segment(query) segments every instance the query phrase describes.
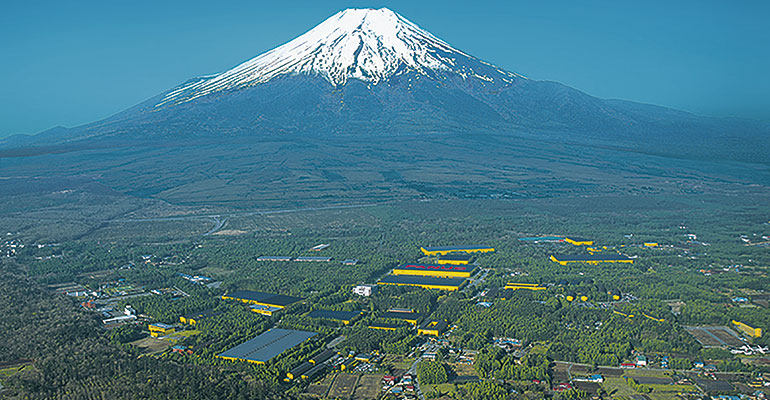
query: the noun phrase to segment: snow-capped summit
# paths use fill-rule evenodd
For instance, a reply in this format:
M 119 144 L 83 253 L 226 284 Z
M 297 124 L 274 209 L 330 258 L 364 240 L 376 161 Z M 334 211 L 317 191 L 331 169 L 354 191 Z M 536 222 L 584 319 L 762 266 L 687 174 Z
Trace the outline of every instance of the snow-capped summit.
M 306 33 L 285 44 L 245 62 L 227 71 L 190 82 L 167 93 L 158 105 L 183 103 L 218 91 L 248 87 L 267 82 L 278 76 L 303 74 L 321 76 L 335 86 L 345 85 L 351 78 L 376 84 L 394 75 L 412 72 L 433 76 L 436 72 L 454 72 L 465 78 L 470 77 L 490 81 L 497 79 L 508 82 L 519 75 L 504 71 L 474 58 L 451 46 L 390 9 L 346 9 L 334 15 Z

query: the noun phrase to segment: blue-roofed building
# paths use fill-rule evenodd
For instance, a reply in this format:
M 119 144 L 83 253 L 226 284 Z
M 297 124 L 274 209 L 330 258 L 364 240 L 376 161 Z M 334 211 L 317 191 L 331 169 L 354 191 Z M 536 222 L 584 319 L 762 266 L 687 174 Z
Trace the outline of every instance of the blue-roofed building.
M 265 332 L 253 339 L 232 348 L 216 356 L 216 357 L 229 360 L 241 360 L 258 364 L 263 364 L 285 351 L 317 335 L 317 333 L 304 331 L 274 328 Z

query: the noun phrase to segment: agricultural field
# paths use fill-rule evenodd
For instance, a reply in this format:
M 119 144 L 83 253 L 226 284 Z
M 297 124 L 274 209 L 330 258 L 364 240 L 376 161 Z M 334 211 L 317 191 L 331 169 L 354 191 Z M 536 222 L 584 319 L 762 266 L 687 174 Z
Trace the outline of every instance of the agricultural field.
M 351 396 L 357 385 L 360 376 L 356 374 L 340 373 L 336 377 L 329 391 L 329 397 L 336 398 L 347 398 Z
M 377 399 L 381 392 L 381 381 L 384 375 L 370 374 L 365 374 L 360 376 L 359 380 L 354 392 L 354 399 L 359 400 Z

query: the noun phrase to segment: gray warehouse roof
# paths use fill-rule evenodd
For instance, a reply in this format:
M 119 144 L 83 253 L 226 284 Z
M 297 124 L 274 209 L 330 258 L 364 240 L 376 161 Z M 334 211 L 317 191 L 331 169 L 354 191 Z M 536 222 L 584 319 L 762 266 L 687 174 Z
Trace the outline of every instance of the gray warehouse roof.
M 237 359 L 260 363 L 264 363 L 283 352 L 295 346 L 316 335 L 318 333 L 303 331 L 274 328 L 265 332 L 253 339 L 232 348 L 218 355 L 217 357 L 232 359 Z

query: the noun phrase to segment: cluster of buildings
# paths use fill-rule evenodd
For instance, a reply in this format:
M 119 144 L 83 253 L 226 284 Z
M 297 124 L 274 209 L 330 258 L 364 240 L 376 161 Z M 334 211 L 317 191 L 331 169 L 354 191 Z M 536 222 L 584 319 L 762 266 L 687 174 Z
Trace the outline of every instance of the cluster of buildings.
M 393 269 L 390 274 L 376 282 L 380 285 L 412 286 L 439 290 L 454 291 L 459 290 L 476 271 L 477 265 L 471 263 L 472 254 L 493 252 L 495 248 L 488 246 L 449 246 L 445 247 L 420 247 L 424 255 L 438 257 L 436 264 L 411 263 L 402 265 Z
M 15 257 L 19 250 L 24 248 L 24 244 L 20 240 L 16 239 L 10 239 L 3 241 L 0 247 L 0 256 L 9 257 Z M 12 235 L 10 232 L 8 235 Z
M 412 309 L 392 308 L 378 316 L 379 320 L 368 325 L 368 328 L 378 330 L 394 331 L 405 326 L 417 327 L 417 334 L 423 335 L 434 336 L 438 337 L 446 331 L 448 327 L 447 320 L 427 319 L 423 320 L 423 316 L 419 313 Z
M 292 261 L 299 262 L 329 262 L 333 261 L 333 257 L 313 256 L 302 256 L 298 257 L 280 256 L 261 256 L 257 258 L 257 261 L 283 262 L 288 262 Z
M 102 322 L 105 328 L 109 328 L 128 322 L 136 320 L 137 318 L 136 312 L 134 308 L 129 305 L 126 305 L 123 310 L 119 311 L 103 310 L 102 312 L 103 318 Z
M 301 363 L 289 371 L 283 381 L 289 382 L 299 379 L 305 380 L 313 378 L 325 369 L 330 368 L 337 368 L 341 371 L 369 371 L 373 370 L 370 363 L 379 361 L 379 356 L 373 356 L 370 354 L 357 354 L 353 352 L 346 355 L 342 355 L 336 351 L 331 349 L 326 349 L 316 354 L 306 361 Z
M 211 278 L 205 276 L 197 275 L 191 275 L 183 273 L 178 273 L 179 276 L 186 280 L 187 280 L 192 283 L 200 285 L 208 285 L 210 284 L 215 281 Z
M 743 344 L 745 345 L 735 348 L 731 348 L 730 351 L 733 354 L 753 355 L 756 354 L 767 354 L 770 350 L 767 346 L 754 346 L 747 344 Z
M 270 316 L 292 304 L 304 300 L 303 298 L 284 295 L 246 290 L 241 290 L 228 294 L 224 294 L 221 298 L 224 300 L 232 300 L 242 302 L 250 305 L 250 310 L 260 314 Z
M 600 254 L 602 249 L 598 248 L 586 247 L 587 253 L 583 254 L 554 254 L 550 256 L 550 260 L 561 265 L 565 266 L 571 263 L 583 263 L 595 265 L 601 263 L 633 263 L 634 259 L 625 255 L 617 254 Z M 543 236 L 541 237 L 528 237 L 518 239 L 521 241 L 531 243 L 568 243 L 578 247 L 585 246 L 594 246 L 594 240 L 575 236 Z M 647 242 L 642 246 L 647 247 L 655 247 L 659 244 L 655 242 Z

